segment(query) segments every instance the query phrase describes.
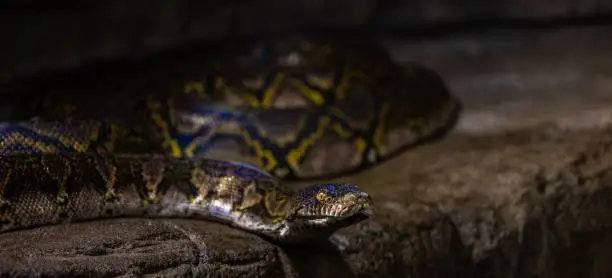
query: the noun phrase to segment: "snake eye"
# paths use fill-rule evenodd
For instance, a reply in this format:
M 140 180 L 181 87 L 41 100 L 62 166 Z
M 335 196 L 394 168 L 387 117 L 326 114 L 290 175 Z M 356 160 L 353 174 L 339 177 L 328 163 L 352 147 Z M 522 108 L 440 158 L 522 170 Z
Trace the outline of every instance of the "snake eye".
M 326 193 L 325 191 L 321 191 L 317 193 L 315 197 L 316 197 L 316 199 L 320 202 L 326 202 L 329 198 L 329 197 Z

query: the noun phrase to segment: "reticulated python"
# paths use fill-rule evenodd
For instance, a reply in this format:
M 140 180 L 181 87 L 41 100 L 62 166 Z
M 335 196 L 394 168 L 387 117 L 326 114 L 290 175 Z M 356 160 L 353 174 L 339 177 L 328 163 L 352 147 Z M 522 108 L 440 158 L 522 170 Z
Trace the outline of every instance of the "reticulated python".
M 14 105 L 11 121 L 0 128 L 1 147 L 0 232 L 62 222 L 121 216 L 167 216 L 198 217 L 223 222 L 280 241 L 294 241 L 327 235 L 344 226 L 363 219 L 369 214 L 371 203 L 369 196 L 354 186 L 342 184 L 320 184 L 295 192 L 278 186 L 277 178 L 286 180 L 321 178 L 363 169 L 379 162 L 411 146 L 445 131 L 453 122 L 460 108 L 459 102 L 449 94 L 440 78 L 433 71 L 414 65 L 401 67 L 393 63 L 386 52 L 372 45 L 297 39 L 267 42 L 241 47 L 226 47 L 189 55 L 189 59 L 168 59 L 141 67 L 131 64 L 120 69 L 90 71 L 92 76 L 66 82 L 55 80 L 34 88 L 35 97 L 27 96 Z

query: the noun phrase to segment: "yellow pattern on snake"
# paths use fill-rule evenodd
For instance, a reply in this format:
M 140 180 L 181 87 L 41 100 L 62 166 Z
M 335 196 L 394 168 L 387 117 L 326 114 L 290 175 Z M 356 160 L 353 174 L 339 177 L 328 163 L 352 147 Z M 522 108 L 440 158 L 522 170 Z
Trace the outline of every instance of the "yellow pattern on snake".
M 0 158 L 0 233 L 54 224 L 109 218 L 128 217 L 170 218 L 174 217 L 189 218 L 219 222 L 283 243 L 298 243 L 306 240 L 326 238 L 339 229 L 366 219 L 372 215 L 372 201 L 367 193 L 363 192 L 356 186 L 347 184 L 315 184 L 298 191 L 293 191 L 280 187 L 276 179 L 267 173 L 247 165 L 234 162 L 196 158 L 177 158 L 161 155 L 94 154 L 90 152 L 54 153 L 34 152 L 26 153 L 12 149 L 17 152 L 5 152 Z M 325 200 L 319 200 L 321 195 L 326 196 Z
M 198 157 L 235 160 L 253 165 L 284 179 L 306 179 L 327 177 L 364 169 L 392 156 L 411 146 L 442 133 L 452 125 L 460 109 L 460 102 L 448 92 L 440 77 L 433 71 L 415 64 L 401 66 L 394 63 L 384 50 L 375 45 L 314 39 L 286 39 L 217 48 L 189 56 L 127 69 L 125 75 L 114 68 L 107 74 L 98 69 L 83 81 L 57 82 L 36 90 L 36 98 L 29 98 L 12 119 L 27 120 L 34 116 L 43 120 L 31 132 L 39 133 L 50 132 L 59 145 L 46 146 L 42 141 L 32 142 L 32 147 L 53 151 L 69 150 L 83 151 L 92 148 L 121 153 L 166 153 L 176 157 Z M 51 121 L 60 121 L 73 134 L 74 142 L 63 140 L 61 127 L 49 127 Z M 6 140 L 4 148 L 11 144 Z M 62 146 L 61 150 L 50 150 Z

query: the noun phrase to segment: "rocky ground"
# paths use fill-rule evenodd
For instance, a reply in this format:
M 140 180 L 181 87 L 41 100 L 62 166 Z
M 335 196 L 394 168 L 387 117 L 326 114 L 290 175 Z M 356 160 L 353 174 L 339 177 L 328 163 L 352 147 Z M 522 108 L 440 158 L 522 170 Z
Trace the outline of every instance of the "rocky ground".
M 489 33 L 424 41 L 384 39 L 398 61 L 415 60 L 439 71 L 450 87 L 465 103 L 465 111 L 454 132 L 444 139 L 416 148 L 373 169 L 341 180 L 357 183 L 374 197 L 377 213 L 374 218 L 339 232 L 326 243 L 305 247 L 278 247 L 255 236 L 212 223 L 183 220 L 109 220 L 50 227 L 0 235 L 0 277 L 62 277 L 67 275 L 113 277 L 414 277 L 611 277 L 612 269 L 608 262 L 612 245 L 612 130 L 607 128 L 611 119 L 612 66 L 607 58 L 612 45 L 609 28 L 528 31 L 493 30 Z

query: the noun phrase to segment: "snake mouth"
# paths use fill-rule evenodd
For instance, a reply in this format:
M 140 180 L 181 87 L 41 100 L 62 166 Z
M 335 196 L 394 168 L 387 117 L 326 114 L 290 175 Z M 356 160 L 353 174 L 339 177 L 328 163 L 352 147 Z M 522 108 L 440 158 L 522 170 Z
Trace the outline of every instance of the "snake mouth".
M 348 221 L 351 222 L 358 222 L 374 216 L 374 211 L 369 203 L 365 203 L 359 205 L 351 206 L 341 209 L 337 210 L 336 213 L 331 214 L 319 215 L 303 215 L 299 217 L 301 220 L 313 225 L 324 225 L 334 223 L 343 223 Z

